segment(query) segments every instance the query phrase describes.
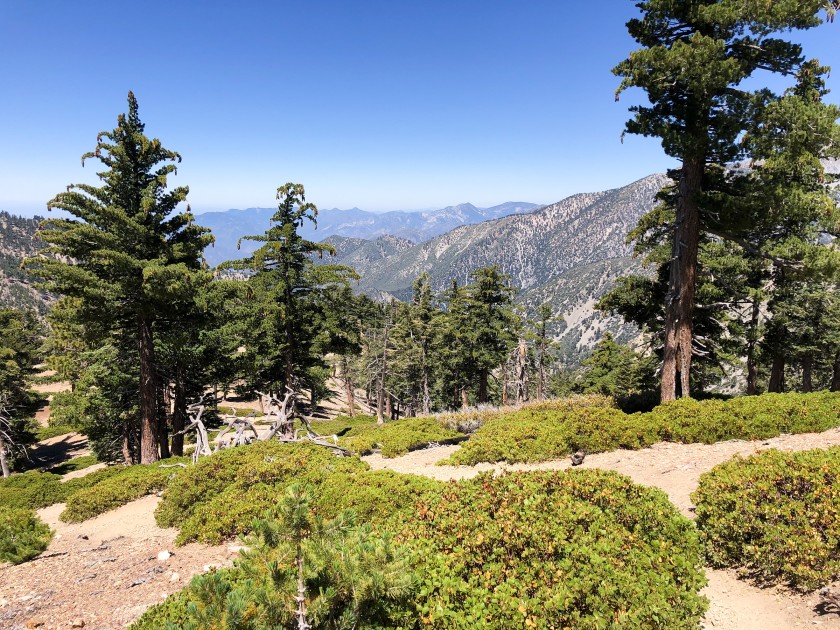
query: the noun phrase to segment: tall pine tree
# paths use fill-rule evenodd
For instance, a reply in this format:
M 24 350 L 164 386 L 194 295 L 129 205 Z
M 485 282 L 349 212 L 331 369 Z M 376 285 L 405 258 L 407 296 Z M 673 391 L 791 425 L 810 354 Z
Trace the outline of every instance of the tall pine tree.
M 48 203 L 48 207 L 64 210 L 76 218 L 53 218 L 42 222 L 40 236 L 48 245 L 41 255 L 26 262 L 43 280 L 43 288 L 62 295 L 77 298 L 78 320 L 86 330 L 89 346 L 95 347 L 107 341 L 102 334 L 112 334 L 131 342 L 138 367 L 138 383 L 140 438 L 140 462 L 147 463 L 158 460 L 158 405 L 154 326 L 171 303 L 179 301 L 178 289 L 201 265 L 201 253 L 212 240 L 208 230 L 194 225 L 191 212 L 177 212 L 177 206 L 186 200 L 188 187 L 168 188 L 168 177 L 175 173 L 181 155 L 163 147 L 160 141 L 146 137 L 134 93 L 128 92 L 128 113 L 119 115 L 116 129 L 99 133 L 95 150 L 82 156 L 82 162 L 96 158 L 105 168 L 98 175 L 104 185 L 77 184 L 58 194 Z
M 821 0 L 782 0 L 770 3 L 751 0 L 646 0 L 637 4 L 644 15 L 627 23 L 629 32 L 642 46 L 613 70 L 622 80 L 618 93 L 633 86 L 644 89 L 651 105 L 633 107 L 634 117 L 627 124 L 627 132 L 661 138 L 665 152 L 682 163 L 672 175 L 677 184 L 671 238 L 668 290 L 665 300 L 664 344 L 661 395 L 663 401 L 690 394 L 689 375 L 691 366 L 698 252 L 702 236 L 709 228 L 710 218 L 714 218 L 715 207 L 704 203 L 710 165 L 724 165 L 745 157 L 741 137 L 749 128 L 757 107 L 761 107 L 768 94 L 746 90 L 741 85 L 758 70 L 780 74 L 792 74 L 804 63 L 800 46 L 774 36 L 786 30 L 811 28 L 818 25 Z

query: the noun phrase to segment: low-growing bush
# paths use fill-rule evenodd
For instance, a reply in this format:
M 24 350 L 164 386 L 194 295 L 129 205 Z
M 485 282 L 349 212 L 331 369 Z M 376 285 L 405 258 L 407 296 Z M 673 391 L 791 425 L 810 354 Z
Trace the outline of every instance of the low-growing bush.
M 114 467 L 95 472 L 85 477 L 67 482 L 72 491 L 66 502 L 66 507 L 59 517 L 63 522 L 74 523 L 83 521 L 165 488 L 183 469 L 177 466 L 166 469 L 160 466 L 187 462 L 187 458 L 172 458 L 151 464 L 122 467 Z
M 373 425 L 366 427 L 357 427 L 341 439 L 341 444 L 357 453 L 364 454 L 379 448 L 384 457 L 394 457 L 405 454 L 411 449 L 429 443 L 456 438 L 463 435 L 455 430 L 446 428 L 437 419 L 430 417 L 419 417 L 387 422 L 382 425 Z
M 39 509 L 57 503 L 65 501 L 70 491 L 68 487 L 62 483 L 60 475 L 33 470 L 25 473 L 13 475 L 4 479 L 0 479 L 0 506 L 7 508 L 16 508 Z
M 327 449 L 309 444 L 285 444 L 277 442 L 262 442 L 227 450 L 203 459 L 183 472 L 168 486 L 156 511 L 156 522 L 163 527 L 176 527 L 180 529 L 176 542 L 181 544 L 194 540 L 213 544 L 249 531 L 252 520 L 274 506 L 292 482 L 304 483 L 315 489 L 314 510 L 324 518 L 333 518 L 342 510 L 352 508 L 363 522 L 378 524 L 398 513 L 411 510 L 422 496 L 441 487 L 440 482 L 410 475 L 403 475 L 387 471 L 370 471 L 368 465 L 354 457 L 337 457 Z
M 327 436 L 340 433 L 344 435 L 352 435 L 356 432 L 366 430 L 376 426 L 376 419 L 374 416 L 358 414 L 352 417 L 345 415 L 339 415 L 331 420 L 324 420 L 312 419 L 310 423 L 314 431 L 321 435 Z
M 87 468 L 97 463 L 98 461 L 95 455 L 87 455 L 73 458 L 48 470 L 54 474 L 62 475 Z
M 53 533 L 47 525 L 43 523 L 31 509 L 11 508 L 4 505 L 0 509 L 0 563 L 6 563 L 17 564 L 28 560 L 38 555 L 46 549 L 52 537 Z
M 840 577 L 840 446 L 828 449 L 789 453 L 771 450 L 744 459 L 739 456 L 701 475 L 699 487 L 692 496 L 696 504 L 696 522 L 706 546 L 706 554 L 711 565 L 719 567 L 738 567 L 748 576 L 770 583 L 787 583 L 800 590 L 810 591 Z
M 588 452 L 599 452 L 621 448 L 640 448 L 659 441 L 658 431 L 639 414 L 627 415 L 616 409 L 605 407 L 580 407 L 563 411 L 547 413 L 529 410 L 523 410 L 494 419 L 487 423 L 458 450 L 445 463 L 473 465 L 480 462 L 540 462 L 563 457 L 580 449 L 584 449 Z
M 179 544 L 193 540 L 216 542 L 247 531 L 252 519 L 274 505 L 286 486 L 293 481 L 300 481 L 318 487 L 329 474 L 366 470 L 368 466 L 356 458 L 339 458 L 327 449 L 309 444 L 285 444 L 278 442 L 259 442 L 250 445 L 229 449 L 202 459 L 179 475 L 166 489 L 155 514 L 157 522 L 161 527 L 177 526 L 181 530 L 177 540 Z
M 487 405 L 481 405 L 460 410 L 441 413 L 436 416 L 437 420 L 447 428 L 466 434 L 473 433 L 487 422 L 493 420 L 501 419 L 519 411 L 525 411 L 534 413 L 545 412 L 563 412 L 579 408 L 592 407 L 615 408 L 615 403 L 612 398 L 598 394 L 588 394 L 570 396 L 565 398 L 526 402 L 516 406 L 498 407 Z
M 840 425 L 840 392 L 820 392 L 809 394 L 769 394 L 724 400 L 712 399 L 699 401 L 686 398 L 665 403 L 648 413 L 626 414 L 619 410 L 607 407 L 574 407 L 556 410 L 527 407 L 490 419 L 457 451 L 445 463 L 473 465 L 480 462 L 535 462 L 564 457 L 581 448 L 591 452 L 600 452 L 622 448 L 641 448 L 660 441 L 712 443 L 730 439 L 764 439 L 782 434 L 821 431 Z
M 35 437 L 37 441 L 43 441 L 55 437 L 72 433 L 77 432 L 77 429 L 69 425 L 52 425 L 48 426 L 43 426 L 38 428 L 35 432 Z
M 701 546 L 694 526 L 677 512 L 662 491 L 634 484 L 628 477 L 601 470 L 578 470 L 563 472 L 512 473 L 495 478 L 488 473 L 468 481 L 448 484 L 443 491 L 420 503 L 417 514 L 405 522 L 397 540 L 410 544 L 416 555 L 421 584 L 416 600 L 422 625 L 439 628 L 696 628 L 708 604 L 698 591 L 705 585 Z
M 295 558 L 301 561 L 304 616 L 312 629 L 403 627 L 412 621 L 412 595 L 417 583 L 410 566 L 407 550 L 392 545 L 388 536 L 374 531 L 366 524 L 358 524 L 353 511 L 343 511 L 332 521 L 325 521 L 318 513 L 312 494 L 299 484 L 291 484 L 274 509 L 266 511 L 265 517 L 253 521 L 254 534 L 246 540 L 247 548 L 237 560 L 234 568 L 196 577 L 187 588 L 147 612 L 131 627 L 135 630 L 229 628 L 253 629 L 298 627 L 298 573 Z
M 725 400 L 714 399 L 699 401 L 686 398 L 662 404 L 648 415 L 655 424 L 661 426 L 662 439 L 686 443 L 699 442 L 709 444 L 729 439 L 764 439 L 786 433 L 801 433 L 822 431 L 840 425 L 840 392 L 817 392 L 808 394 L 787 393 L 783 394 L 771 393 L 755 396 L 746 396 Z

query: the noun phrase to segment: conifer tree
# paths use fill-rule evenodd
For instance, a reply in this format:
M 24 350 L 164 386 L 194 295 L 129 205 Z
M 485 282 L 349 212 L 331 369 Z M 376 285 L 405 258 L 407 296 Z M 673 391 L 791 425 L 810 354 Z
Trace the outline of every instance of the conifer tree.
M 339 265 L 314 265 L 312 255 L 334 254 L 334 249 L 328 245 L 307 240 L 297 233 L 305 221 L 316 222 L 317 206 L 306 201 L 304 188 L 301 184 L 288 183 L 277 189 L 278 208 L 271 220 L 271 225 L 263 235 L 247 236 L 240 240 L 252 240 L 263 244 L 249 258 L 224 263 L 219 267 L 253 271 L 253 275 L 248 280 L 247 298 L 241 303 L 240 318 L 248 323 L 245 357 L 248 385 L 283 392 L 288 388 L 297 391 L 302 388 L 319 389 L 323 380 L 325 363 L 316 345 L 324 323 L 324 294 L 348 286 L 349 280 L 358 278 L 351 268 Z
M 768 97 L 767 91 L 751 92 L 741 85 L 758 70 L 791 75 L 804 63 L 800 46 L 774 36 L 788 29 L 805 29 L 819 25 L 818 11 L 824 4 L 819 0 L 793 0 L 759 4 L 750 0 L 646 0 L 637 4 L 644 15 L 627 23 L 630 34 L 643 46 L 613 70 L 622 80 L 619 91 L 638 86 L 646 92 L 651 105 L 631 107 L 635 115 L 627 124 L 626 132 L 661 138 L 665 152 L 682 163 L 672 175 L 676 182 L 667 293 L 665 299 L 664 340 L 661 394 L 663 401 L 690 394 L 689 376 L 691 365 L 698 253 L 702 237 L 715 217 L 715 206 L 706 202 L 710 164 L 722 166 L 744 157 L 744 147 L 740 142 L 742 134 L 750 128 L 757 108 L 761 108 Z
M 488 385 L 490 373 L 503 362 L 512 349 L 518 338 L 517 319 L 513 309 L 512 296 L 514 289 L 510 286 L 508 277 L 500 272 L 496 265 L 476 270 L 472 275 L 473 283 L 467 287 L 466 311 L 468 366 L 477 383 L 477 402 L 486 403 L 489 399 Z
M 31 438 L 27 430 L 27 414 L 33 410 L 33 394 L 29 389 L 29 377 L 34 373 L 42 338 L 42 328 L 33 312 L 4 308 L 0 310 L 0 469 L 3 477 L 8 477 L 13 463 L 16 450 L 20 451 Z
M 87 184 L 72 185 L 48 202 L 48 207 L 68 211 L 74 218 L 53 218 L 42 222 L 40 236 L 48 245 L 42 255 L 26 261 L 43 280 L 42 288 L 77 299 L 78 319 L 84 326 L 88 344 L 94 348 L 104 342 L 103 332 L 123 338 L 135 346 L 134 357 L 138 366 L 140 441 L 140 462 L 147 463 L 158 460 L 158 412 L 154 325 L 171 304 L 179 299 L 178 287 L 200 268 L 202 251 L 213 240 L 206 230 L 193 224 L 191 212 L 176 212 L 178 205 L 186 200 L 187 187 L 167 188 L 168 179 L 175 171 L 181 155 L 163 147 L 160 141 L 146 137 L 135 96 L 128 92 L 128 113 L 119 115 L 116 129 L 99 133 L 95 150 L 82 156 L 82 162 L 96 158 L 105 168 L 98 176 L 104 184 L 99 187 Z

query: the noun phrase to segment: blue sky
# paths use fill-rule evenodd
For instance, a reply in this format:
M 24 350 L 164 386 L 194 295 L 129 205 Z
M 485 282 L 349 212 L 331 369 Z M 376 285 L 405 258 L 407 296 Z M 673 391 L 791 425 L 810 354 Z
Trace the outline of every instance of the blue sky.
M 574 193 L 621 186 L 671 164 L 656 140 L 628 136 L 622 145 L 619 140 L 628 108 L 642 94 L 627 93 L 615 104 L 613 66 L 636 47 L 623 26 L 636 12 L 632 1 L 607 0 L 594 4 L 570 1 L 386 1 L 164 2 L 0 0 L 0 209 L 26 214 L 43 213 L 46 201 L 70 183 L 96 182 L 94 161 L 82 170 L 79 157 L 94 146 L 97 131 L 114 128 L 129 89 L 136 93 L 147 132 L 184 156 L 175 183 L 188 185 L 194 212 L 273 205 L 275 187 L 289 180 L 305 184 L 308 200 L 323 208 L 356 206 L 373 211 L 440 207 L 467 201 L 483 207 L 510 200 L 549 203 Z M 840 70 L 839 22 L 794 37 L 805 44 L 806 53 Z M 840 102 L 840 79 L 832 77 L 830 101 Z

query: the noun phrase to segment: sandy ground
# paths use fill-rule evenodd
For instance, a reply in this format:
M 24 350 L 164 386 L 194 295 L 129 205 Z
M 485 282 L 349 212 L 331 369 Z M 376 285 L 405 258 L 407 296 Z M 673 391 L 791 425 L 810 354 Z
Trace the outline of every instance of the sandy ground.
M 157 496 L 149 496 L 80 524 L 67 525 L 57 520 L 64 504 L 55 505 L 39 511 L 40 517 L 56 531 L 56 536 L 46 552 L 36 560 L 16 566 L 0 568 L 0 627 L 8 629 L 39 627 L 46 629 L 70 628 L 72 623 L 82 622 L 87 629 L 110 629 L 123 628 L 137 618 L 150 606 L 183 587 L 193 575 L 204 571 L 206 565 L 228 566 L 235 555 L 235 547 L 191 544 L 178 548 L 174 547 L 175 529 L 160 529 L 155 525 L 153 512 L 159 500 Z M 172 554 L 167 560 L 158 560 L 159 552 L 168 550 Z
M 833 429 L 824 433 L 785 435 L 763 441 L 731 441 L 710 445 L 661 443 L 636 452 L 623 450 L 587 456 L 581 467 L 614 470 L 632 477 L 637 483 L 657 487 L 665 491 L 673 503 L 687 516 L 693 516 L 690 494 L 697 487 L 700 475 L 737 454 L 747 455 L 771 448 L 790 451 L 840 445 L 840 430 Z M 818 594 L 804 596 L 781 588 L 760 588 L 738 578 L 735 571 L 706 569 L 709 584 L 703 592 L 710 599 L 710 607 L 702 627 L 726 630 L 791 630 L 817 627 L 829 630 L 840 630 L 840 613 L 823 613 L 817 608 L 820 601 Z M 437 466 L 436 462 L 446 458 L 460 447 L 447 446 L 416 451 L 399 458 L 387 459 L 375 454 L 363 458 L 374 469 L 388 468 L 399 472 L 423 475 L 442 480 L 470 478 L 482 471 L 561 470 L 571 466 L 569 459 L 530 465 L 484 464 L 469 467 Z

